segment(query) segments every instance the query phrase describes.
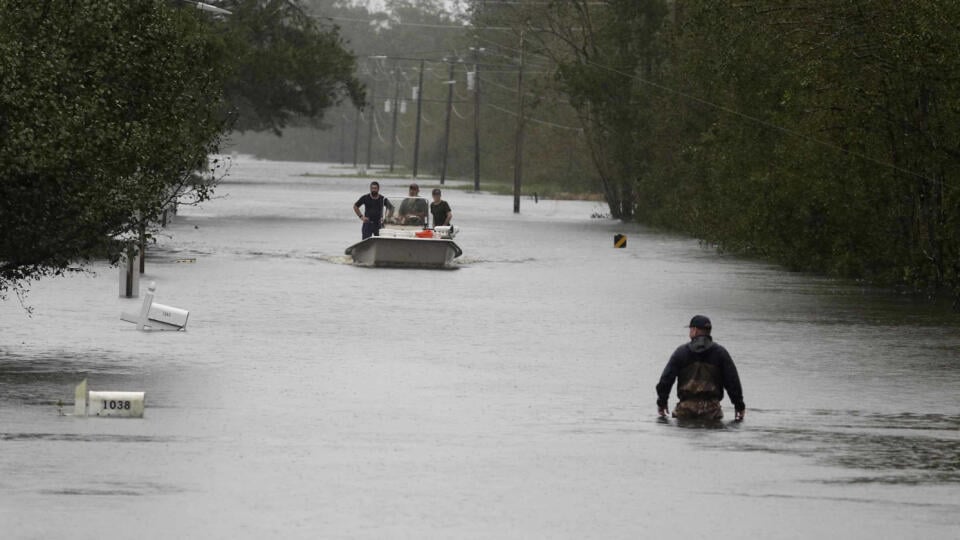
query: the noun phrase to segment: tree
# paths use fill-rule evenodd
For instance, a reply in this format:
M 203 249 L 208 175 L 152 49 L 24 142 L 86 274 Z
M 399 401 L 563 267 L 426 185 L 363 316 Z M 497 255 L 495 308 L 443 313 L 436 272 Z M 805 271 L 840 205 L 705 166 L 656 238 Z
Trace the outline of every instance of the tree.
M 832 0 L 814 5 L 780 0 L 757 0 L 735 4 L 679 2 L 677 21 L 666 33 L 671 52 L 662 75 L 663 86 L 653 118 L 654 136 L 670 143 L 642 183 L 642 197 L 653 191 L 662 205 L 645 207 L 644 220 L 686 231 L 725 249 L 761 255 L 796 269 L 809 270 L 933 292 L 944 286 L 960 293 L 960 239 L 956 227 L 960 200 L 950 183 L 960 164 L 957 100 L 960 68 L 953 50 L 959 31 L 948 23 L 960 14 L 960 8 L 951 3 L 913 1 L 895 4 L 870 0 Z
M 364 102 L 363 85 L 354 77 L 355 63 L 353 55 L 347 51 L 338 28 L 321 22 L 309 15 L 296 0 L 230 0 L 219 4 L 233 13 L 221 22 L 224 31 L 223 42 L 230 52 L 233 68 L 225 85 L 225 94 L 232 111 L 238 114 L 234 129 L 258 131 L 270 130 L 279 135 L 292 119 L 319 121 L 327 109 L 348 97 L 359 106 Z
M 636 184 L 649 164 L 652 139 L 644 135 L 649 129 L 652 104 L 649 90 L 640 82 L 650 79 L 663 52 L 658 48 L 658 33 L 668 12 L 665 0 L 613 0 L 603 3 L 579 0 L 523 3 L 508 18 L 517 33 L 524 31 L 534 52 L 547 56 L 555 63 L 557 84 L 577 112 L 585 132 L 590 153 L 600 178 L 604 194 L 613 217 L 628 220 L 633 218 L 637 199 Z M 475 7 L 482 7 L 484 2 L 475 2 Z
M 518 2 L 513 23 L 557 63 L 559 84 L 581 116 L 613 215 L 688 233 L 722 249 L 764 257 L 794 268 L 907 287 L 932 293 L 946 288 L 960 300 L 960 194 L 953 180 L 960 172 L 960 66 L 957 54 L 959 4 L 949 2 L 857 0 L 826 0 L 812 3 L 787 0 L 751 0 L 727 2 L 612 0 L 605 2 L 568 1 L 562 2 Z
M 122 245 L 115 240 L 138 229 L 142 223 L 155 218 L 171 197 L 185 196 L 195 201 L 206 199 L 210 187 L 194 172 L 204 168 L 224 129 L 222 89 L 225 73 L 224 52 L 194 11 L 172 10 L 166 2 L 82 0 L 72 2 L 0 0 L 0 295 L 23 288 L 28 281 L 77 269 L 76 263 L 103 256 L 115 259 Z
M 364 89 L 352 75 L 353 57 L 344 49 L 336 28 L 321 26 L 305 15 L 294 0 L 237 0 L 223 3 L 234 15 L 219 19 L 170 1 L 77 0 L 72 2 L 0 0 L 0 299 L 10 290 L 20 292 L 30 280 L 81 269 L 83 263 L 100 256 L 115 261 L 127 238 L 153 223 L 170 202 L 195 203 L 208 199 L 214 183 L 207 170 L 209 156 L 218 150 L 222 134 L 232 127 L 281 131 L 292 116 L 319 119 L 327 108 L 348 96 L 361 103 Z

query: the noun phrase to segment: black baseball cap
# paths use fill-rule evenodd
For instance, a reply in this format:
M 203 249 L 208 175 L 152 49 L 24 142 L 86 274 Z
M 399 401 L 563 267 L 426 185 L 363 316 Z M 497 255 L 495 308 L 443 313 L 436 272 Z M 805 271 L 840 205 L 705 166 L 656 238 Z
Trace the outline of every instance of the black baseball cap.
M 708 329 L 708 330 L 712 328 L 712 324 L 709 318 L 705 316 L 701 315 L 695 315 L 690 321 L 688 327 L 703 329 Z

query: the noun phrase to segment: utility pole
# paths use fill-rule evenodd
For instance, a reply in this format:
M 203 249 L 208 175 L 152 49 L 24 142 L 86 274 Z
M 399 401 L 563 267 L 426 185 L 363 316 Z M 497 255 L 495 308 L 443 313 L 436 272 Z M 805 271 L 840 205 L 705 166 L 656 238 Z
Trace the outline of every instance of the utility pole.
M 480 76 L 479 53 L 481 49 L 478 47 L 473 47 L 474 59 L 474 149 L 474 191 L 479 191 L 480 187 L 480 104 Z
M 421 59 L 419 72 L 417 92 L 416 98 L 417 102 L 417 111 L 415 135 L 412 176 L 416 179 L 418 172 L 418 168 L 421 127 L 421 117 L 422 103 L 423 87 L 424 65 L 424 60 Z
M 353 167 L 356 168 L 358 163 L 358 147 L 359 141 L 360 119 L 360 111 L 359 107 L 355 107 L 354 129 L 353 146 L 352 157 Z
M 448 92 L 446 106 L 445 128 L 444 137 L 440 183 L 442 186 L 445 182 L 447 169 L 451 116 L 452 102 L 454 87 L 454 68 L 455 64 L 452 58 L 449 61 L 449 74 L 446 83 L 448 86 Z
M 514 196 L 513 213 L 519 213 L 520 209 L 521 183 L 522 179 L 523 147 L 524 129 L 524 106 L 525 102 L 524 97 L 523 77 L 524 61 L 524 34 L 521 30 L 520 39 L 520 62 L 518 74 L 518 115 L 516 132 L 515 151 L 514 178 Z
M 392 106 L 392 120 L 391 135 L 389 171 L 394 172 L 394 164 L 396 140 L 396 133 L 399 105 L 398 107 L 399 95 L 399 72 L 395 65 L 394 70 L 394 94 Z
M 345 115 L 341 114 L 341 121 L 339 143 L 339 160 L 341 164 L 346 163 L 345 151 L 346 141 L 346 127 L 347 119 Z
M 368 171 L 371 169 L 372 157 L 372 138 L 374 126 L 376 110 L 376 81 L 375 78 L 371 84 L 371 90 L 370 94 L 372 98 L 369 104 L 368 119 L 368 128 L 366 150 L 366 167 Z

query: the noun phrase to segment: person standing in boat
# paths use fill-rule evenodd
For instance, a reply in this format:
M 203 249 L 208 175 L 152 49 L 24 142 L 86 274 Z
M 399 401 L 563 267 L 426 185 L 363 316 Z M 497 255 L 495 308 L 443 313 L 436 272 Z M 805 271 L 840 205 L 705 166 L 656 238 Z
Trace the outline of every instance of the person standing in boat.
M 427 201 L 419 196 L 419 188 L 418 184 L 414 183 L 409 186 L 409 193 L 408 197 L 401 201 L 398 212 L 400 225 L 417 225 L 426 226 L 428 207 Z
M 441 199 L 441 190 L 437 188 L 432 191 L 433 202 L 430 203 L 430 209 L 433 219 L 433 226 L 449 226 L 452 218 L 452 213 L 450 205 L 445 201 Z
M 392 214 L 394 207 L 387 198 L 379 194 L 379 182 L 373 181 L 370 185 L 370 192 L 360 197 L 353 207 L 354 212 L 363 223 L 362 228 L 362 240 L 372 236 L 379 236 L 379 231 L 383 224 L 385 217 L 389 218 Z M 363 212 L 359 209 L 363 206 Z
M 690 342 L 677 348 L 670 358 L 656 386 L 658 413 L 662 418 L 668 415 L 668 399 L 673 383 L 677 380 L 677 394 L 679 401 L 672 414 L 676 419 L 687 419 L 720 420 L 723 416 L 720 403 L 726 390 L 735 408 L 735 418 L 738 422 L 744 418 L 745 407 L 740 379 L 735 365 L 727 350 L 712 340 L 712 324 L 708 316 L 696 315 L 690 320 L 689 331 Z

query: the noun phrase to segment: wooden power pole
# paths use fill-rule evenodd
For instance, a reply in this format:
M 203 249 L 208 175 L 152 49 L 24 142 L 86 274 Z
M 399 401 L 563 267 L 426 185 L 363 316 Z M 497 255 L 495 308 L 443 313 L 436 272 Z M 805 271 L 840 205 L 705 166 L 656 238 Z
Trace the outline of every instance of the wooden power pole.
M 524 125 L 524 106 L 525 102 L 524 97 L 523 77 L 524 61 L 524 34 L 521 30 L 520 39 L 520 61 L 518 75 L 518 114 L 516 132 L 514 174 L 514 196 L 513 213 L 519 213 L 520 209 L 520 203 L 522 176 Z
M 372 97 L 369 104 L 368 117 L 368 128 L 366 148 L 366 167 L 368 171 L 371 169 L 372 161 L 372 141 L 376 110 L 376 79 L 371 84 L 371 90 L 370 94 Z
M 360 119 L 360 107 L 355 107 L 354 127 L 353 138 L 352 159 L 353 167 L 356 168 L 358 164 L 358 149 L 359 141 Z
M 479 53 L 480 49 L 478 46 L 473 48 L 474 58 L 474 75 L 473 79 L 474 85 L 474 191 L 479 191 L 480 187 L 480 74 Z
M 399 71 L 395 66 L 394 71 L 395 78 L 394 83 L 394 94 L 392 106 L 393 108 L 392 115 L 391 139 L 390 144 L 390 156 L 389 171 L 394 172 L 396 138 L 397 120 L 399 106 Z
M 445 182 L 447 169 L 450 132 L 452 102 L 454 87 L 454 68 L 455 64 L 453 60 L 449 60 L 449 73 L 447 82 L 448 88 L 446 107 L 445 127 L 440 182 L 442 186 Z
M 421 129 L 421 122 L 422 100 L 423 92 L 424 60 L 421 59 L 419 72 L 417 92 L 416 98 L 417 102 L 415 137 L 413 161 L 412 175 L 415 179 L 418 173 L 419 153 Z

